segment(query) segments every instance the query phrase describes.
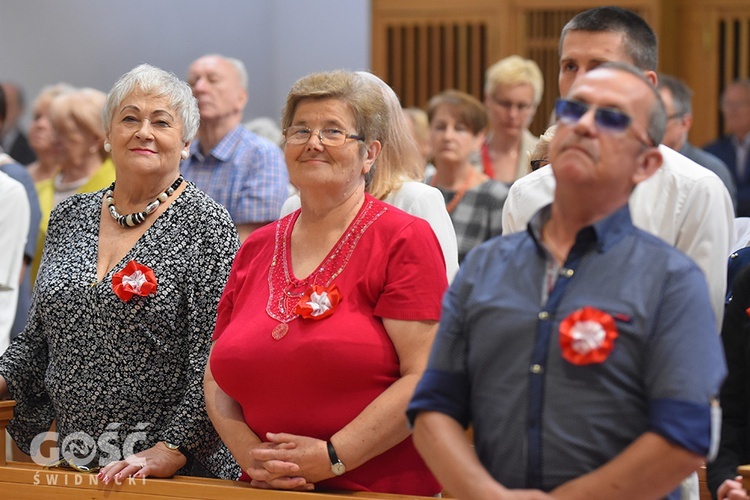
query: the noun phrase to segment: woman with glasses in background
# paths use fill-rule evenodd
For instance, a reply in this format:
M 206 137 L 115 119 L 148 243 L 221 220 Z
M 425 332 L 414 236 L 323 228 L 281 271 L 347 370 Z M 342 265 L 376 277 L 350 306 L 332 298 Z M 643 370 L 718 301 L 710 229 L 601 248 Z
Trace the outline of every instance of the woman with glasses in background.
M 490 126 L 481 150 L 482 168 L 485 174 L 491 178 L 509 185 L 522 176 L 528 173 L 528 152 L 532 150 L 538 139 L 528 129 L 543 94 L 543 77 L 538 65 L 532 60 L 513 55 L 499 61 L 486 71 L 484 104 L 487 112 Z
M 244 471 L 242 478 L 258 488 L 313 490 L 355 490 L 435 496 L 441 489 L 414 448 L 405 416 L 406 405 L 423 370 L 439 318 L 442 295 L 448 284 L 439 242 L 427 222 L 378 200 L 365 191 L 393 119 L 380 88 L 373 79 L 353 72 L 337 71 L 304 76 L 290 89 L 283 115 L 284 151 L 291 182 L 298 188 L 302 208 L 254 232 L 240 249 L 219 307 L 214 343 L 205 378 L 206 405 L 213 424 Z

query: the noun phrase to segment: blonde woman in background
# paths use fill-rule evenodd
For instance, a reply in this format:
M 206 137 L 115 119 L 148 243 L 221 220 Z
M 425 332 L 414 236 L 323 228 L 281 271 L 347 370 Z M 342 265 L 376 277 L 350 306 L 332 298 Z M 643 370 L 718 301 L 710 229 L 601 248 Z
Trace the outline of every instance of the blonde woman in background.
M 538 141 L 534 148 L 529 153 L 529 168 L 528 172 L 535 171 L 549 163 L 548 155 L 549 151 L 550 143 L 557 129 L 557 125 L 552 125 L 540 136 Z
M 420 108 L 414 107 L 408 107 L 403 110 L 409 130 L 422 160 L 421 164 L 424 169 L 424 177 L 430 176 L 434 174 L 434 167 L 431 163 L 432 154 L 430 140 L 429 119 L 426 111 Z
M 37 244 L 37 251 L 32 264 L 32 282 L 36 279 L 40 263 L 50 215 L 53 209 L 62 201 L 73 194 L 92 192 L 106 187 L 115 180 L 115 167 L 104 147 L 105 132 L 102 122 L 102 111 L 106 96 L 103 92 L 90 88 L 83 88 L 74 91 L 63 93 L 52 100 L 50 104 L 50 119 L 60 144 L 60 160 L 59 169 L 55 175 L 36 184 L 42 216 Z
M 61 153 L 61 147 L 55 131 L 50 120 L 50 104 L 59 95 L 73 91 L 73 87 L 63 82 L 44 88 L 36 98 L 33 107 L 33 120 L 28 131 L 28 137 L 30 146 L 36 155 L 36 160 L 26 168 L 36 184 L 40 182 L 53 177 L 59 168 Z
M 538 66 L 534 61 L 514 55 L 500 60 L 486 71 L 484 104 L 489 118 L 489 129 L 481 151 L 483 172 L 489 177 L 509 185 L 528 172 L 528 160 L 527 154 L 536 144 L 537 139 L 528 129 L 543 94 L 543 76 Z

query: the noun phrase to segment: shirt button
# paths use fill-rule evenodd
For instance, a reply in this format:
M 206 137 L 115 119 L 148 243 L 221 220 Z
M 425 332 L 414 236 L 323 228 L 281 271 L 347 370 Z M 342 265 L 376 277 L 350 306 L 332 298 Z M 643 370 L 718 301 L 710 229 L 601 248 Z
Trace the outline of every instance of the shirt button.
M 562 273 L 564 276 L 569 278 L 573 276 L 574 274 L 574 270 L 572 269 L 567 268 L 563 270 Z
M 541 320 L 545 320 L 549 318 L 549 313 L 546 311 L 542 311 L 538 314 L 538 318 Z
M 531 373 L 538 374 L 542 373 L 543 372 L 543 368 L 541 365 L 537 364 L 533 364 L 530 368 Z

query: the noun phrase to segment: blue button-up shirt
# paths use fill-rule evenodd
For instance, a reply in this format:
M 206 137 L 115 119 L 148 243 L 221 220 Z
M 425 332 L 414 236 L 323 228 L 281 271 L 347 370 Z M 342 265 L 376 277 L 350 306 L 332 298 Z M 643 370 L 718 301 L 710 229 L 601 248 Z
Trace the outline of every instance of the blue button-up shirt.
M 197 139 L 192 143 L 190 157 L 181 163 L 181 170 L 185 178 L 195 183 L 197 187 L 227 209 L 235 224 L 260 223 L 278 219 L 283 203 L 287 196 L 288 174 L 281 149 L 274 143 L 247 130 L 240 124 L 226 134 L 216 146 L 205 156 L 201 153 Z
M 440 326 L 427 369 L 407 410 L 411 421 L 420 410 L 440 411 L 465 425 L 473 424 L 477 455 L 496 480 L 509 488 L 539 488 L 547 491 L 604 465 L 645 432 L 652 431 L 693 452 L 706 455 L 710 444 L 710 404 L 727 372 L 703 273 L 690 259 L 657 238 L 633 227 L 627 206 L 580 232 L 563 266 L 556 270 L 556 280 L 548 280 L 552 259 L 541 243 L 540 230 L 549 215 L 549 206 L 541 210 L 530 223 L 528 232 L 492 239 L 469 254 L 444 299 Z M 569 315 L 588 305 L 614 317 L 618 334 L 610 355 L 601 364 L 575 365 L 562 358 L 559 325 Z

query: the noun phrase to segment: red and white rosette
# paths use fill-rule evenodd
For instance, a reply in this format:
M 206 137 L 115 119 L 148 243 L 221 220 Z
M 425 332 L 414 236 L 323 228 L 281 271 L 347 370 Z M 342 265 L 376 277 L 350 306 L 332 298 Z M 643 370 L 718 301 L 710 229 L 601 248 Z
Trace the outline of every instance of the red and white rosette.
M 311 286 L 300 299 L 295 308 L 295 312 L 303 318 L 317 320 L 324 319 L 332 314 L 342 299 L 342 296 L 337 286 L 334 284 L 326 288 L 316 285 Z
M 122 270 L 114 274 L 112 281 L 112 287 L 114 292 L 122 301 L 127 302 L 135 295 L 144 296 L 152 295 L 156 293 L 157 285 L 157 280 L 152 269 L 147 266 L 138 263 L 134 260 L 130 260 Z
M 587 306 L 573 312 L 562 321 L 559 328 L 560 336 L 559 340 L 563 358 L 573 364 L 578 365 L 601 364 L 607 359 L 613 349 L 618 333 L 614 318 L 609 314 L 592 307 Z

